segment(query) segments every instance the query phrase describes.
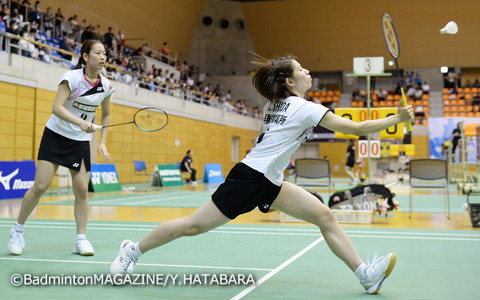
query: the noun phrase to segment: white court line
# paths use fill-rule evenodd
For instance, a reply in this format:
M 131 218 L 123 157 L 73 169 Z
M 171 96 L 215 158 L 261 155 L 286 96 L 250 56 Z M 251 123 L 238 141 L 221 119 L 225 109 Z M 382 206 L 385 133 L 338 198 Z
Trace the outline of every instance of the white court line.
M 372 238 L 393 239 L 412 239 L 429 240 L 433 240 L 454 241 L 479 241 L 480 243 L 480 238 L 476 239 L 460 238 L 456 238 L 436 237 L 418 237 L 398 236 L 379 236 L 359 235 L 347 235 L 351 238 L 353 237 Z
M 254 284 L 251 285 L 230 299 L 233 300 L 237 300 L 242 298 L 246 295 L 265 282 L 283 269 L 296 260 L 304 254 L 325 239 L 321 236 L 320 238 L 316 240 L 306 247 L 293 256 L 277 267 L 264 276 Z
M 137 263 L 138 266 L 143 266 L 166 267 L 190 268 L 214 269 L 231 270 L 257 271 L 270 271 L 273 269 L 255 268 L 231 267 L 210 266 L 188 265 L 181 265 L 163 264 L 141 263 Z M 0 260 L 28 261 L 41 262 L 71 263 L 92 264 L 111 264 L 111 262 L 91 261 L 86 261 L 64 260 L 40 259 L 27 258 L 9 257 L 8 258 L 0 257 Z
M 167 198 L 162 198 L 157 196 L 157 199 L 147 200 L 135 202 L 134 203 L 122 204 L 124 206 L 130 206 L 139 204 L 143 203 L 147 203 L 158 202 L 167 201 L 177 199 L 192 198 L 192 195 L 182 195 L 184 196 L 179 196 Z M 159 198 L 161 199 L 158 199 Z
M 253 231 L 231 231 L 228 229 L 215 229 L 206 233 L 234 234 L 261 235 L 268 235 L 291 236 L 317 236 L 321 233 L 309 233 L 287 232 L 282 232 L 260 231 L 257 232 Z M 352 237 L 375 238 L 394 239 L 427 239 L 434 240 L 457 241 L 480 241 L 480 237 L 477 239 L 460 238 L 438 237 L 431 237 L 425 236 L 421 237 L 415 236 L 405 236 L 401 237 L 397 236 L 380 236 L 376 233 L 372 233 L 372 235 L 356 235 L 352 234 L 347 236 Z M 122 228 L 100 227 L 90 227 L 90 226 L 86 229 L 93 230 L 99 230 L 122 231 L 150 231 L 154 228 Z M 34 228 L 64 229 L 74 229 L 77 227 L 73 226 L 55 226 L 33 225 L 27 227 Z M 1 225 L 0 223 L 0 227 L 11 227 L 10 224 Z
M 348 230 L 344 232 L 350 235 L 359 234 L 369 234 L 373 235 L 377 234 L 398 235 L 427 236 L 441 236 L 464 237 L 480 237 L 480 231 L 478 234 L 450 233 L 422 232 L 412 232 L 380 231 L 374 230 L 370 231 L 360 230 Z M 233 233 L 236 231 L 251 231 L 241 233 L 253 233 L 253 231 L 267 232 L 272 231 L 287 232 L 314 233 L 312 235 L 318 235 L 320 231 L 316 228 L 275 228 L 253 227 L 232 227 L 228 225 L 224 227 L 219 227 L 214 230 L 216 232 L 226 231 L 229 233 Z M 89 222 L 88 227 L 90 229 L 94 229 L 117 230 L 114 228 L 107 228 L 110 227 L 126 227 L 118 230 L 129 230 L 131 227 L 136 228 L 145 228 L 145 230 L 150 230 L 157 226 L 161 222 L 150 224 L 123 224 L 101 223 Z M 75 226 L 75 222 L 60 222 L 38 221 L 29 221 L 26 227 L 41 228 L 44 226 L 31 226 L 31 224 L 46 225 L 68 225 Z M 6 227 L 11 226 L 13 221 L 5 220 L 0 220 L 0 227 Z M 47 228 L 73 228 L 71 227 L 51 226 L 49 227 L 45 226 Z M 2 223 L 9 225 L 1 225 Z
M 107 203 L 119 201 L 125 201 L 139 199 L 158 198 L 159 196 L 166 197 L 168 198 L 169 196 L 174 195 L 181 194 L 185 195 L 185 193 L 192 193 L 183 191 L 181 192 L 159 193 L 143 195 L 141 195 L 130 197 L 123 195 L 115 196 L 119 198 L 107 200 L 96 199 L 94 198 L 90 199 L 90 204 L 101 203 Z M 60 200 L 52 201 L 40 202 L 40 204 L 45 204 L 56 203 L 60 202 L 71 201 L 72 199 L 68 200 Z

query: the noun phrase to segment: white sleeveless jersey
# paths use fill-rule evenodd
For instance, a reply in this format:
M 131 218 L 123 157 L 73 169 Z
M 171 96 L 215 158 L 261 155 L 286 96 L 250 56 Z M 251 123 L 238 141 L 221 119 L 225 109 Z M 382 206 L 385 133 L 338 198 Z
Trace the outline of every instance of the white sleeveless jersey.
M 274 184 L 280 186 L 283 180 L 283 173 L 287 166 L 293 154 L 313 131 L 314 127 L 317 126 L 329 109 L 322 105 L 311 102 L 296 96 L 291 96 L 283 100 L 274 103 L 268 102 L 264 108 L 263 128 L 263 132 L 257 139 L 256 145 L 246 157 L 241 162 L 262 173 Z
M 93 85 L 85 78 L 84 69 L 76 69 L 66 72 L 61 78 L 60 83 L 67 81 L 70 91 L 70 95 L 64 106 L 72 114 L 89 122 L 94 123 L 96 110 L 103 100 L 112 94 L 116 89 L 112 87 L 109 80 L 101 75 L 95 84 Z M 82 131 L 79 126 L 65 121 L 52 114 L 46 125 L 47 128 L 61 135 L 74 140 L 83 141 L 91 140 L 92 134 Z

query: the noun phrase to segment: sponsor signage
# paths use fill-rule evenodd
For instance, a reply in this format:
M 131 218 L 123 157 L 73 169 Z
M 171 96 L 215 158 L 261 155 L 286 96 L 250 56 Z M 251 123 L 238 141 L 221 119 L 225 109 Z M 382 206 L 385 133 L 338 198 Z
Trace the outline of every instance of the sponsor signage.
M 203 182 L 212 184 L 217 183 L 223 183 L 224 181 L 224 177 L 223 179 L 221 164 L 205 164 L 204 174 L 203 178 Z
M 28 189 L 33 185 L 35 176 L 36 169 L 35 162 L 33 161 L 13 162 L 15 161 L 0 161 L 0 199 L 5 199 L 22 198 Z
M 89 185 L 89 190 L 94 192 L 117 191 L 121 191 L 122 189 L 119 180 L 115 165 L 113 164 L 91 164 L 90 180 Z
M 184 184 L 181 176 L 180 169 L 175 165 L 157 165 L 156 168 L 156 173 L 157 171 L 160 179 L 160 182 L 159 182 L 161 186 L 180 186 Z

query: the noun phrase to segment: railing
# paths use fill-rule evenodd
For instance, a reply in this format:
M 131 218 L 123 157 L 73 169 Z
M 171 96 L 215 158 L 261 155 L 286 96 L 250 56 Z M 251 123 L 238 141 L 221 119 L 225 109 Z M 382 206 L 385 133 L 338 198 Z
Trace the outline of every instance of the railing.
M 136 88 L 143 88 L 147 89 L 181 99 L 185 101 L 191 101 L 197 103 L 204 104 L 230 112 L 234 112 L 235 106 L 210 96 L 204 93 L 179 86 L 179 85 L 149 77 L 143 74 L 131 71 L 123 67 L 111 64 L 105 64 L 106 69 L 103 75 L 112 80 L 121 82 L 132 85 Z M 53 61 L 60 64 L 65 67 L 70 69 L 75 66 L 79 55 L 75 53 L 16 35 L 4 32 L 0 32 L 0 46 L 5 39 L 5 47 L 4 51 L 29 57 L 33 57 L 32 52 L 38 52 L 38 59 L 47 62 Z M 35 45 L 39 48 L 32 48 L 29 44 Z M 71 58 L 69 59 L 61 56 L 60 54 Z M 43 59 L 48 55 L 50 59 Z

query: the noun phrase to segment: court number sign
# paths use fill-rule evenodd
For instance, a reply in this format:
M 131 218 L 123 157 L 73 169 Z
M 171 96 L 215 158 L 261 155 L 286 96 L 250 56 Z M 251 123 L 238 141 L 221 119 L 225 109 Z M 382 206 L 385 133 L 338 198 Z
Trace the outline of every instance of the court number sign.
M 367 108 L 336 108 L 334 113 L 340 116 L 351 120 L 358 123 L 364 121 L 368 119 L 368 115 Z M 380 131 L 380 139 L 404 139 L 404 123 L 401 123 L 394 126 L 387 128 L 386 130 Z M 372 120 L 385 118 L 392 115 L 396 114 L 398 108 L 394 107 L 381 107 L 377 108 L 370 108 L 370 118 Z M 359 137 L 348 134 L 337 132 L 335 132 L 335 137 L 338 139 L 356 139 Z
M 354 73 L 357 74 L 380 74 L 384 72 L 384 57 L 355 57 L 354 60 Z
M 370 141 L 370 146 L 368 140 L 361 140 L 359 141 L 358 142 L 358 158 L 362 158 L 370 156 L 371 158 L 379 158 L 381 157 L 381 153 L 380 142 L 379 140 Z M 370 155 L 369 154 L 370 151 Z

